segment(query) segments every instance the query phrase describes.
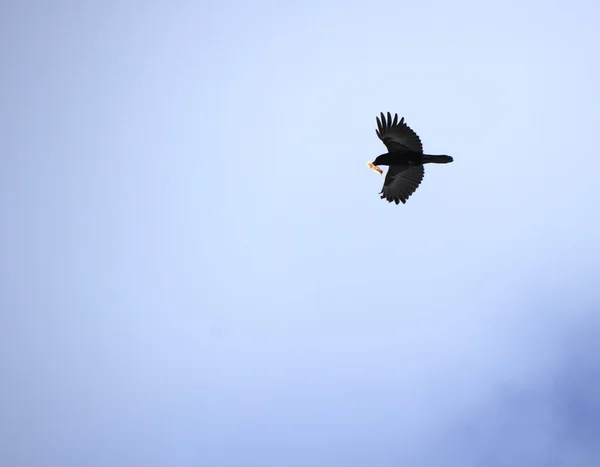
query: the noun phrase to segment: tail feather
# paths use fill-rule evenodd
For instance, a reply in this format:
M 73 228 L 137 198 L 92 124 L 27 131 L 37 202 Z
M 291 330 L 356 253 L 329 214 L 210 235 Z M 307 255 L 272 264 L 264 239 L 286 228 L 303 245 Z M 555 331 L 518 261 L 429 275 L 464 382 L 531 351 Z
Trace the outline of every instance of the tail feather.
M 427 163 L 449 163 L 453 162 L 453 158 L 451 156 L 445 155 L 428 155 L 426 154 L 422 157 L 424 157 L 424 162 Z

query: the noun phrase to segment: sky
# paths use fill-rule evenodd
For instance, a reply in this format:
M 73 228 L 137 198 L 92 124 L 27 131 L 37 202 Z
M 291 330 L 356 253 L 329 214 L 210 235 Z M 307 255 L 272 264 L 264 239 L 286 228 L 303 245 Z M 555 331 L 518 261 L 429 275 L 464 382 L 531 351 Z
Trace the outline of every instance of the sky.
M 0 5 L 0 145 L 0 382 L 0 464 L 7 467 L 144 466 L 261 467 L 530 466 L 583 467 L 600 465 L 600 247 L 597 134 L 600 123 L 598 3 L 589 1 L 264 2 L 8 1 Z M 378 197 L 384 179 L 365 165 L 386 150 L 375 134 L 377 114 L 397 111 L 419 135 L 427 153 L 453 155 L 453 164 L 427 166 L 424 182 L 405 205 L 389 204 Z

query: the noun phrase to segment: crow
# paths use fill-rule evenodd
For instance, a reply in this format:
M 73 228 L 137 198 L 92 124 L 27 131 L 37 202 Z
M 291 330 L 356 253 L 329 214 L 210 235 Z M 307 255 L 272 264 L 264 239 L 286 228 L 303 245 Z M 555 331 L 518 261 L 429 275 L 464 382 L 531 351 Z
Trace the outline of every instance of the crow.
M 384 172 L 377 166 L 384 165 L 389 166 L 382 189 L 380 193 L 382 199 L 399 204 L 400 200 L 404 205 L 407 200 L 416 190 L 424 178 L 424 164 L 431 163 L 448 163 L 453 162 L 453 158 L 446 155 L 433 155 L 423 154 L 422 144 L 419 137 L 404 121 L 404 116 L 399 122 L 397 113 L 392 121 L 391 113 L 387 112 L 387 118 L 381 113 L 381 120 L 376 116 L 378 129 L 376 131 L 377 135 L 388 149 L 388 153 L 380 155 L 372 162 L 367 163 L 369 167 L 380 174 Z

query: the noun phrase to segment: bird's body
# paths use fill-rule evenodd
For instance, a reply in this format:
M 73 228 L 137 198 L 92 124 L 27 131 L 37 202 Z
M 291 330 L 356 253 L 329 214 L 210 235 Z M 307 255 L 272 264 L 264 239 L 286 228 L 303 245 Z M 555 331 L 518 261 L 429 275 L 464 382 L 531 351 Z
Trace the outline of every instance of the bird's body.
M 377 164 L 375 165 L 388 165 L 388 166 L 401 164 L 408 165 L 421 165 L 429 163 L 444 163 L 453 162 L 451 157 L 444 155 L 431 155 L 419 153 L 411 151 L 399 151 L 397 152 L 389 152 L 381 155 L 376 158 Z
M 420 138 L 404 121 L 403 117 L 399 122 L 397 113 L 392 121 L 391 113 L 387 112 L 387 118 L 381 112 L 381 120 L 377 117 L 377 134 L 389 151 L 377 157 L 369 166 L 382 173 L 376 166 L 383 165 L 389 166 L 381 193 L 381 198 L 397 204 L 404 203 L 416 190 L 424 178 L 424 165 L 428 163 L 449 163 L 453 161 L 452 157 L 445 155 L 434 155 L 424 154 Z

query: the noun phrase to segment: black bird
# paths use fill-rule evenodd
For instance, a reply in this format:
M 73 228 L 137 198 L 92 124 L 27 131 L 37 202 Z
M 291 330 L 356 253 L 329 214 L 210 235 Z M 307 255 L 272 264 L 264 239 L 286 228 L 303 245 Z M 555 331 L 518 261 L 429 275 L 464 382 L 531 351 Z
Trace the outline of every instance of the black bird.
M 423 154 L 422 144 L 419 137 L 404 121 L 404 116 L 399 122 L 397 113 L 393 119 L 388 111 L 387 118 L 381 112 L 381 120 L 377 117 L 377 134 L 389 151 L 379 156 L 372 162 L 368 162 L 369 167 L 381 174 L 384 172 L 377 166 L 384 165 L 389 166 L 381 193 L 381 198 L 397 204 L 401 201 L 404 205 L 407 199 L 414 193 L 424 178 L 424 164 L 431 163 L 449 163 L 453 161 L 452 157 L 445 155 L 433 155 Z

